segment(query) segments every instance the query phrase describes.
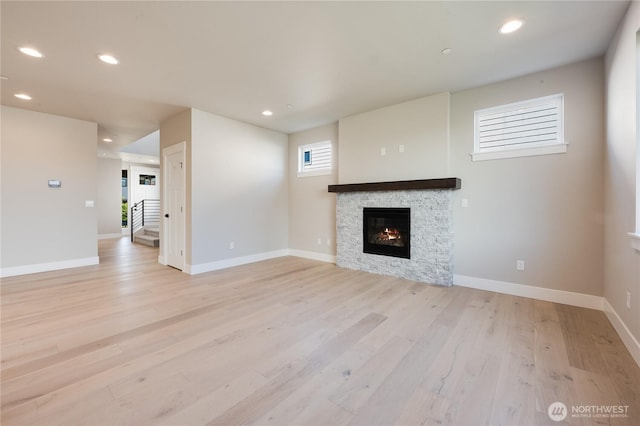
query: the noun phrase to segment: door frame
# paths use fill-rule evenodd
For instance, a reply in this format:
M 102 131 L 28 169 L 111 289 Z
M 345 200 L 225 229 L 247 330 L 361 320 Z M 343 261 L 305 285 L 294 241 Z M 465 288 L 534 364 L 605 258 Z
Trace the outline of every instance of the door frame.
M 164 214 L 169 212 L 168 202 L 170 198 L 168 193 L 169 189 L 168 182 L 165 181 L 169 175 L 168 170 L 169 165 L 167 160 L 168 156 L 178 153 L 182 153 L 182 158 L 184 175 L 182 193 L 182 205 L 184 209 L 181 223 L 177 226 L 181 226 L 184 239 L 184 252 L 182 258 L 182 266 L 181 270 L 185 272 L 186 260 L 188 253 L 188 248 L 186 230 L 186 216 L 187 212 L 186 197 L 187 166 L 186 161 L 186 140 L 162 149 L 162 165 L 161 169 L 162 177 L 162 185 L 161 212 L 164 219 Z M 162 219 L 160 230 L 160 254 L 158 258 L 158 262 L 164 265 L 168 265 L 167 259 L 168 255 L 169 245 L 166 240 L 169 238 L 169 232 L 164 232 L 167 225 L 166 221 Z

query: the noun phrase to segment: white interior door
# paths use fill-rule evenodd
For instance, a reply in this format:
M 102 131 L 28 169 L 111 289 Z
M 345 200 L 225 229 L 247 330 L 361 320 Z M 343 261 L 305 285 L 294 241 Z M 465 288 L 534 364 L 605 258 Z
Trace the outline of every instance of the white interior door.
M 165 191 L 163 215 L 164 228 L 162 245 L 167 265 L 184 271 L 185 259 L 185 231 L 186 227 L 185 210 L 185 142 L 163 149 L 163 158 L 165 177 Z

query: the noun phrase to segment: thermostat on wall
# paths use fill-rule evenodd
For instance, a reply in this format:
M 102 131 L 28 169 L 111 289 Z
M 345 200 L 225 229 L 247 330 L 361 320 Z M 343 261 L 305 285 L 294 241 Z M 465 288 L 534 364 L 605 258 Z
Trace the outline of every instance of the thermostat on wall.
M 60 188 L 61 186 L 61 181 L 59 180 L 48 180 L 48 187 L 51 188 Z

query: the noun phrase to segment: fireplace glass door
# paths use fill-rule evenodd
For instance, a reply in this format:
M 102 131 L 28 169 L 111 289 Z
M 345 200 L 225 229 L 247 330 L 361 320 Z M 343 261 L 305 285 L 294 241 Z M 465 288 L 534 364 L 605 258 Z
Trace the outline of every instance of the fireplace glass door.
M 363 208 L 363 237 L 364 245 L 363 249 L 364 253 L 383 255 L 410 259 L 410 208 Z

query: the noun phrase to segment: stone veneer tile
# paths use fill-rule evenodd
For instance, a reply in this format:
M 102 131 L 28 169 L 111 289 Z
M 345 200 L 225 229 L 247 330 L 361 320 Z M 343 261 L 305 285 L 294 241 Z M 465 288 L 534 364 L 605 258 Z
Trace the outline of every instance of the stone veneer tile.
M 422 282 L 450 286 L 453 281 L 453 219 L 452 202 L 453 196 L 451 190 L 412 190 L 406 191 L 357 192 L 337 193 L 336 221 L 337 225 L 337 265 L 341 267 L 409 279 Z M 409 207 L 411 211 L 411 259 L 406 259 L 373 254 L 363 253 L 363 207 L 385 207 L 392 208 Z

